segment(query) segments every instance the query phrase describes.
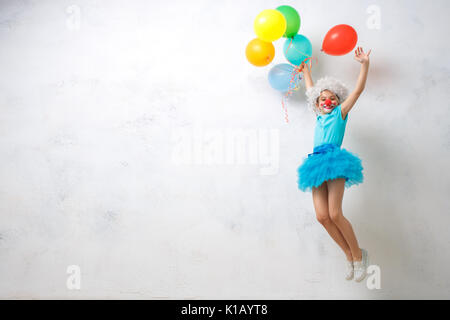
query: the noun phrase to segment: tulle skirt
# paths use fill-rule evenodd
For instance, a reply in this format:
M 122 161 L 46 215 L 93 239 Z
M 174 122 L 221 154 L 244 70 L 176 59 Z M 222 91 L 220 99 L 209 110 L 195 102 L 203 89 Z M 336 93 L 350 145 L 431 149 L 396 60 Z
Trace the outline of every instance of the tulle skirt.
M 298 178 L 298 188 L 303 191 L 311 191 L 313 187 L 318 187 L 325 181 L 340 178 L 345 178 L 345 188 L 362 183 L 363 181 L 363 169 L 360 158 L 355 154 L 335 144 L 323 144 L 314 148 L 313 153 L 309 154 L 307 158 L 304 159 L 302 164 L 297 168 Z

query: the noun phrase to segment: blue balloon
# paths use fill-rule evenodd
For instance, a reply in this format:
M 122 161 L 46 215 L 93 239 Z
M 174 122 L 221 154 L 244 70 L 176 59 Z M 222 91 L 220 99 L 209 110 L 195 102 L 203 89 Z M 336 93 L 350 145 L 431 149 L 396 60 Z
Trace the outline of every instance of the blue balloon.
M 285 56 L 288 61 L 297 66 L 298 66 L 307 58 L 311 57 L 312 53 L 312 47 L 311 43 L 308 38 L 300 34 L 296 34 L 292 39 L 290 38 L 286 39 L 283 47 L 283 51 Z M 290 44 L 291 40 L 293 42 Z
M 290 89 L 294 89 L 300 83 L 301 79 L 300 74 L 297 72 L 292 82 L 291 81 L 294 69 L 294 67 L 286 63 L 281 64 L 277 64 L 269 71 L 268 78 L 270 85 L 275 89 L 282 92 L 286 92 Z

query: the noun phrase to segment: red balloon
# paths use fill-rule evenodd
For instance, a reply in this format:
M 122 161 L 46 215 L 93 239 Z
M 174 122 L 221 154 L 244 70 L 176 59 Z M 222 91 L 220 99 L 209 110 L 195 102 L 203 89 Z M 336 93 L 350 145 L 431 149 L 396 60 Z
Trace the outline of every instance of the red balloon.
M 345 24 L 335 26 L 328 31 L 323 41 L 322 47 L 322 51 L 330 55 L 338 56 L 340 55 L 344 55 L 350 52 L 355 48 L 358 38 L 357 34 L 354 28 L 350 26 Z

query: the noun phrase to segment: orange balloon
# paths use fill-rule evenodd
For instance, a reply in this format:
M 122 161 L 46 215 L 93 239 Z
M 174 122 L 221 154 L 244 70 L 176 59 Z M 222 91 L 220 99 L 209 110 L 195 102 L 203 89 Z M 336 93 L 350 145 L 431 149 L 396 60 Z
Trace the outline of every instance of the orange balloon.
M 357 34 L 354 28 L 350 26 L 345 24 L 335 26 L 328 31 L 323 41 L 322 47 L 322 51 L 323 51 L 330 55 L 338 56 L 346 54 L 353 50 L 356 45 L 358 38 Z
M 268 65 L 273 59 L 275 55 L 275 49 L 272 43 L 261 40 L 259 38 L 255 38 L 249 42 L 246 48 L 246 56 L 249 62 L 254 65 L 259 67 Z

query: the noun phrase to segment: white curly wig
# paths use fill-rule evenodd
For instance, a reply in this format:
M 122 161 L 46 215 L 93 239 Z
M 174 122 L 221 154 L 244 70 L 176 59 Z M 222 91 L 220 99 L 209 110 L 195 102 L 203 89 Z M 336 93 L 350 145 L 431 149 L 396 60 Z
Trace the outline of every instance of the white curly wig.
M 348 96 L 349 92 L 348 88 L 345 84 L 338 80 L 332 77 L 324 77 L 317 81 L 313 87 L 306 90 L 306 93 L 308 105 L 309 108 L 316 113 L 316 115 L 320 113 L 320 109 L 316 105 L 316 100 L 320 95 L 322 91 L 327 90 L 331 91 L 338 96 L 340 103 L 344 102 Z

